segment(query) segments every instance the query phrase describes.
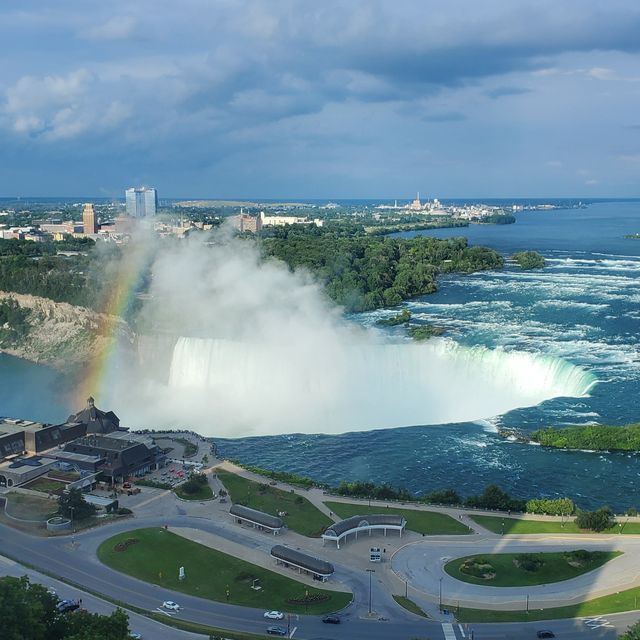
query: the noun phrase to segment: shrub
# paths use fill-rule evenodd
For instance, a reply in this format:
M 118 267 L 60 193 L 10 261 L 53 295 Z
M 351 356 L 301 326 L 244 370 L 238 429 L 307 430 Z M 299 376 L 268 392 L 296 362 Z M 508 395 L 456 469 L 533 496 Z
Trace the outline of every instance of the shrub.
M 453 489 L 444 489 L 440 490 L 437 490 L 430 493 L 425 496 L 424 501 L 429 503 L 447 505 L 456 505 L 461 504 L 462 500 L 458 493 Z
M 466 506 L 478 508 L 508 511 L 512 510 L 517 511 L 523 511 L 526 505 L 525 501 L 513 498 L 507 493 L 494 484 L 490 484 L 485 489 L 481 495 L 471 496 L 465 501 Z
M 586 550 L 581 549 L 564 553 L 565 560 L 569 563 L 574 563 L 582 565 L 589 563 L 592 559 L 593 553 Z
M 131 509 L 124 507 L 120 507 L 117 511 L 118 515 L 128 515 L 133 513 Z
M 543 498 L 527 500 L 526 507 L 526 513 L 556 515 L 572 515 L 575 509 L 575 506 L 572 500 L 568 498 L 549 499 Z
M 576 523 L 579 528 L 591 530 L 595 532 L 600 532 L 610 528 L 613 526 L 614 522 L 613 512 L 609 507 L 605 506 L 593 511 L 578 511 L 576 519 Z
M 538 555 L 529 553 L 524 553 L 516 556 L 515 561 L 520 569 L 530 572 L 536 572 L 543 566 L 544 562 Z

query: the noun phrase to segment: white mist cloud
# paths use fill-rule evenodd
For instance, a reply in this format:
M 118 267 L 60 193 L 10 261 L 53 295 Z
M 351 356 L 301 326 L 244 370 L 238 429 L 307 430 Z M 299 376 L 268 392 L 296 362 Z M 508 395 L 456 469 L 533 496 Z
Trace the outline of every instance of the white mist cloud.
M 433 424 L 485 418 L 560 395 L 583 395 L 593 379 L 575 366 L 555 359 L 519 353 L 463 348 L 448 340 L 436 339 L 424 344 L 389 339 L 380 332 L 367 330 L 345 320 L 307 273 L 292 273 L 281 262 L 261 260 L 252 242 L 227 238 L 224 233 L 214 236 L 214 245 L 191 239 L 161 249 L 152 269 L 151 297 L 142 310 L 142 323 L 155 337 L 142 339 L 141 370 L 131 362 L 120 366 L 99 398 L 103 405 L 113 407 L 128 426 L 156 428 L 187 427 L 207 435 L 232 437 L 293 432 L 340 432 L 417 424 Z

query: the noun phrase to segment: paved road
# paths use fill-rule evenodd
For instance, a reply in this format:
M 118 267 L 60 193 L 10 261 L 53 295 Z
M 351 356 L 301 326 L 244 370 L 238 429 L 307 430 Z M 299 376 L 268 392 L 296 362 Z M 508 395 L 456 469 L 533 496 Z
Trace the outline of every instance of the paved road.
M 142 525 L 153 526 L 152 522 L 125 521 L 77 535 L 75 544 L 68 538 L 37 538 L 19 533 L 1 524 L 2 551 L 15 557 L 28 558 L 30 563 L 91 589 L 135 606 L 154 611 L 165 598 L 179 603 L 183 608 L 177 617 L 218 627 L 263 633 L 267 625 L 260 611 L 204 600 L 145 583 L 113 571 L 99 563 L 93 552 L 101 540 L 120 531 Z M 476 639 L 501 640 L 508 638 L 534 638 L 536 629 L 552 626 L 558 637 L 570 639 L 586 638 L 595 640 L 616 638 L 614 625 L 622 629 L 636 618 L 632 615 L 608 617 L 607 623 L 588 625 L 579 620 L 513 625 L 475 625 L 466 629 L 464 625 L 426 621 L 406 614 L 393 616 L 387 621 L 365 619 L 362 612 L 363 594 L 368 598 L 368 584 L 365 576 L 354 589 L 361 599 L 343 614 L 343 624 L 334 626 L 324 625 L 317 617 L 301 616 L 291 622 L 295 637 L 311 640 L 346 640 L 427 639 L 464 640 L 471 637 L 472 628 Z M 178 632 L 171 630 L 160 635 L 155 624 L 134 616 L 131 627 L 153 638 L 183 638 Z M 202 529 L 215 528 L 215 524 L 198 518 L 182 518 L 167 522 L 169 525 L 194 526 L 198 523 Z M 1 562 L 0 571 L 12 575 L 21 574 L 19 567 Z M 96 598 L 96 611 L 108 612 L 114 607 Z M 73 596 L 77 593 L 75 589 L 58 585 L 59 593 L 66 596 L 68 588 Z M 94 605 L 94 599 L 85 594 L 82 601 Z
M 432 539 L 427 542 L 422 541 L 407 545 L 396 553 L 392 560 L 394 570 L 416 588 L 432 598 L 438 598 L 441 585 L 445 602 L 457 602 L 472 607 L 507 605 L 517 603 L 519 608 L 524 608 L 523 604 L 528 596 L 531 608 L 542 608 L 574 603 L 630 588 L 637 584 L 640 573 L 640 536 L 592 536 L 577 534 L 560 536 L 536 535 L 503 537 L 492 535 L 477 537 L 471 540 Z M 623 555 L 611 560 L 598 569 L 573 579 L 551 584 L 516 588 L 483 586 L 465 583 L 454 579 L 445 572 L 443 567 L 450 559 L 475 554 L 511 553 L 567 551 L 571 549 L 581 549 L 607 551 L 622 551 Z

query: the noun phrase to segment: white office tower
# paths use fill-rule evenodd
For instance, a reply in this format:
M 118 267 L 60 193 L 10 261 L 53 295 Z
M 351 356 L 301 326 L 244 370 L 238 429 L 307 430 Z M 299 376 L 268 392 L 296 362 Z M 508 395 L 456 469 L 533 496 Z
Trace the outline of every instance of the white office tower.
M 151 216 L 155 216 L 157 208 L 157 192 L 155 188 L 150 188 L 142 187 L 140 188 L 130 188 L 126 190 L 126 207 L 127 215 L 136 218 L 142 218 Z

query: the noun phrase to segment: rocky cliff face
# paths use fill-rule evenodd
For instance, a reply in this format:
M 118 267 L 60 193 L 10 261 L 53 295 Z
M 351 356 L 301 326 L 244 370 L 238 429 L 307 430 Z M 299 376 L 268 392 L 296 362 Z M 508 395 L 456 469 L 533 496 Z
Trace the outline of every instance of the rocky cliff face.
M 15 300 L 22 309 L 28 311 L 27 320 L 29 326 L 26 336 L 17 343 L 6 345 L 0 344 L 0 350 L 21 358 L 63 369 L 85 364 L 111 347 L 114 341 L 124 339 L 133 343 L 133 334 L 127 323 L 118 317 L 98 313 L 90 309 L 52 301 L 46 298 L 0 291 L 0 302 L 9 298 Z

